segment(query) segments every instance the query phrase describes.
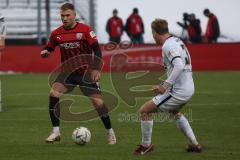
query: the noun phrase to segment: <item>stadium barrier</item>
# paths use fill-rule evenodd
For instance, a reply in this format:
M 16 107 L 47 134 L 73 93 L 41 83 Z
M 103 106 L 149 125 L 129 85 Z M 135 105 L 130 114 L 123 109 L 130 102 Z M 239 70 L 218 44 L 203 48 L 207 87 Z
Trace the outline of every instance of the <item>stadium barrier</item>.
M 239 54 L 240 43 L 221 43 L 217 44 L 188 44 L 187 46 L 191 55 L 192 59 L 193 69 L 195 71 L 231 71 L 240 70 L 240 52 Z M 59 64 L 60 60 L 59 48 L 47 59 L 42 59 L 39 54 L 43 46 L 32 45 L 34 46 L 7 46 L 2 55 L 1 60 L 0 71 L 6 72 L 9 71 L 27 73 L 45 73 L 53 71 Z M 151 44 L 141 45 L 133 46 L 129 48 L 124 48 L 120 46 L 115 46 L 112 48 L 107 48 L 101 44 L 103 51 L 104 63 L 103 72 L 110 72 L 110 64 L 114 71 L 121 70 L 121 67 L 131 70 L 135 67 L 136 68 L 142 67 L 142 68 L 146 67 L 146 64 L 141 62 L 161 63 L 161 47 Z M 126 59 L 128 62 L 139 62 L 134 65 L 130 65 L 126 63 Z M 123 54 L 127 55 L 127 59 L 125 55 Z

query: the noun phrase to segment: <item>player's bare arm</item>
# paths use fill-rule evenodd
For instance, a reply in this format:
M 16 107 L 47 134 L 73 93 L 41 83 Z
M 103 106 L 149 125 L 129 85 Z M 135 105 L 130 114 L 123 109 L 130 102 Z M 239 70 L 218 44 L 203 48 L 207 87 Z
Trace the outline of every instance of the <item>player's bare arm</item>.
M 5 38 L 0 36 L 0 51 L 2 51 L 5 47 Z
M 152 88 L 153 91 L 156 95 L 165 93 L 166 89 L 161 85 L 154 85 Z
M 101 74 L 99 70 L 92 70 L 91 73 L 91 79 L 95 82 L 99 81 L 100 79 Z
M 0 17 L 0 51 L 2 51 L 5 47 L 5 42 L 6 32 L 6 28 L 5 24 L 4 19 L 3 17 Z
M 164 94 L 165 92 L 170 90 L 172 86 L 172 84 L 166 81 L 165 80 L 162 84 L 158 85 L 154 85 L 152 88 L 153 92 L 157 95 L 160 94 Z

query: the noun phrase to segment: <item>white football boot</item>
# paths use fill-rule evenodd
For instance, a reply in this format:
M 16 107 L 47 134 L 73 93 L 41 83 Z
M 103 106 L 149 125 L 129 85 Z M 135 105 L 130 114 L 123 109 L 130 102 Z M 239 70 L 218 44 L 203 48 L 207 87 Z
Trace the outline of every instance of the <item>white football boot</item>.
M 108 144 L 112 145 L 116 144 L 116 137 L 114 132 L 112 129 L 112 131 L 107 133 L 108 140 Z
M 60 140 L 60 136 L 61 136 L 60 132 L 53 132 L 48 136 L 50 137 L 46 138 L 45 142 L 48 143 L 55 143 L 53 142 L 57 141 L 59 142 Z

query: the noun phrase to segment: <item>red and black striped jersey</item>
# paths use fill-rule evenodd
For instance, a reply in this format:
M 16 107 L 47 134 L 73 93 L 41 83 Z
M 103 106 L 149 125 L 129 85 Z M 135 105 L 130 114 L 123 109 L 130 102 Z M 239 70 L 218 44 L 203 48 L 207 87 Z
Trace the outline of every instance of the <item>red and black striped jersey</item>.
M 81 72 L 85 70 L 86 69 L 86 65 L 91 65 L 93 60 L 92 56 L 92 47 L 91 49 L 92 44 L 98 42 L 97 38 L 95 34 L 92 30 L 91 27 L 85 24 L 76 22 L 77 23 L 74 28 L 70 29 L 65 29 L 63 25 L 53 31 L 50 36 L 49 42 L 48 42 L 46 47 L 44 48 L 51 52 L 54 51 L 55 47 L 58 46 L 60 47 L 61 57 L 61 71 L 65 71 L 70 72 L 76 71 L 76 70 Z

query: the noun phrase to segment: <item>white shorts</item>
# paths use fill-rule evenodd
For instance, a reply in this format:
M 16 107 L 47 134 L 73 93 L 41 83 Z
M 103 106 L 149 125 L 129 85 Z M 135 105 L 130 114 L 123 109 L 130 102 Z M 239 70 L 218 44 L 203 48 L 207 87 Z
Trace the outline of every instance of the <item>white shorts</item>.
M 183 106 L 192 98 L 190 97 L 185 100 L 179 99 L 178 99 L 173 96 L 172 95 L 170 92 L 165 92 L 167 93 L 161 94 L 156 96 L 152 99 L 154 103 L 161 111 L 166 112 L 175 111 L 179 111 L 182 107 Z

